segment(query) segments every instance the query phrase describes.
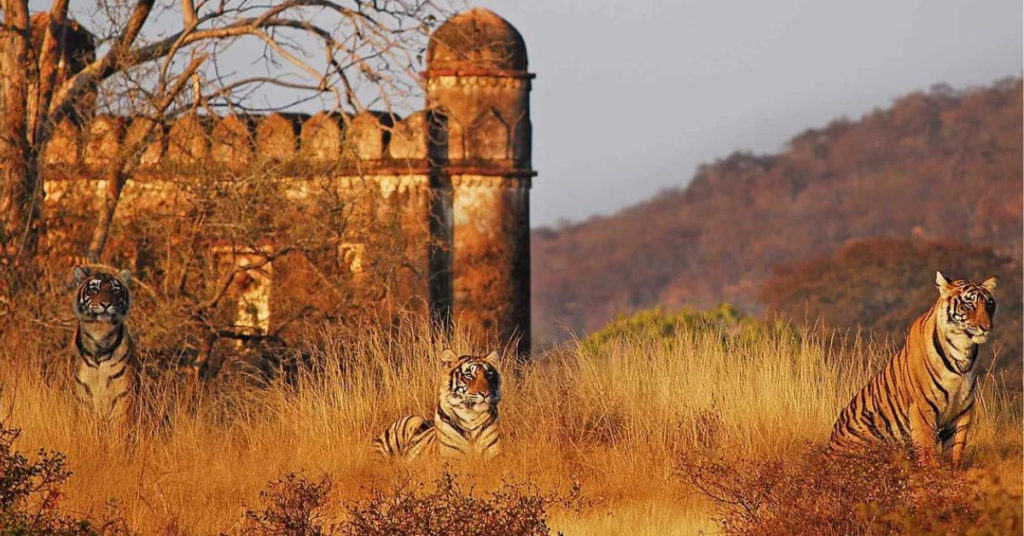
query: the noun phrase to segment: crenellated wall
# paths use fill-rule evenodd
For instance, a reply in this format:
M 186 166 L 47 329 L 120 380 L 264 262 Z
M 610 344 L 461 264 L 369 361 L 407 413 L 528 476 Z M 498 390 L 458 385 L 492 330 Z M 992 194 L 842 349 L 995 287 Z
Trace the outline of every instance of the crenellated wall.
M 336 251 L 286 255 L 235 283 L 234 302 L 224 314 L 236 316 L 236 326 L 265 332 L 309 308 L 337 312 L 338 304 L 358 293 L 373 303 L 375 314 L 391 315 L 400 309 L 412 309 L 446 321 L 454 315 L 489 339 L 521 337 L 516 353 L 526 356 L 529 346 L 529 191 L 532 179 L 529 95 L 533 75 L 526 71 L 525 46 L 515 29 L 491 12 L 475 9 L 450 20 L 432 36 L 425 75 L 426 108 L 404 118 L 370 111 L 351 116 L 333 113 L 208 116 L 184 115 L 167 122 L 99 115 L 81 123 L 68 121 L 58 125 L 42 156 L 45 183 L 48 244 L 59 259 L 83 254 L 92 226 L 119 166 L 134 157 L 139 161 L 123 189 L 114 224 L 117 238 L 107 250 L 116 257 L 152 278 L 167 276 L 159 261 L 183 246 L 173 236 L 155 241 L 140 229 L 182 224 L 202 213 L 205 193 L 257 187 L 271 200 L 294 211 L 296 228 L 313 221 L 326 234 L 336 233 Z M 244 266 L 259 261 L 253 247 L 268 252 L 288 248 L 289 223 L 275 222 L 265 235 L 244 242 L 211 235 L 204 246 L 224 266 Z M 343 223 L 331 220 L 344 211 Z M 494 47 L 501 53 L 479 54 Z M 399 269 L 380 269 L 386 263 Z
M 341 116 L 322 112 L 311 117 L 296 115 L 241 116 L 212 117 L 203 115 L 184 115 L 171 122 L 153 125 L 149 140 L 143 145 L 138 177 L 161 176 L 168 178 L 196 169 L 208 174 L 228 174 L 255 163 L 283 164 L 274 171 L 283 176 L 342 173 L 356 175 L 404 174 L 427 169 L 428 161 L 431 111 L 420 111 L 403 120 L 387 115 L 366 112 L 353 116 Z M 134 119 L 112 116 L 96 116 L 81 127 L 68 120 L 58 125 L 43 154 L 44 172 L 51 176 L 73 176 L 78 179 L 103 177 L 122 151 L 139 137 L 150 125 L 151 119 Z

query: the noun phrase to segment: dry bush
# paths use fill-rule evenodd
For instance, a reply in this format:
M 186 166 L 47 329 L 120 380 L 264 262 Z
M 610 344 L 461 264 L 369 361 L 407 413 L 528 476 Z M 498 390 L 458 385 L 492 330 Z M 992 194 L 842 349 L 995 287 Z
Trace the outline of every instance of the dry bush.
M 576 482 L 565 495 L 555 492 L 543 493 L 533 484 L 505 482 L 500 488 L 484 495 L 475 492 L 471 485 L 468 489 L 446 470 L 435 482 L 433 489 L 428 491 L 422 486 L 397 486 L 389 491 L 373 489 L 369 500 L 349 505 L 350 518 L 340 532 L 347 536 L 406 536 L 429 534 L 441 536 L 456 535 L 483 536 L 497 534 L 512 536 L 538 536 L 550 534 L 551 529 L 548 525 L 549 509 L 554 506 L 579 513 L 592 506 L 592 502 L 582 499 L 580 486 Z
M 43 534 L 56 536 L 118 534 L 124 532 L 119 519 L 111 518 L 98 523 L 62 512 L 61 507 L 64 486 L 71 476 L 63 454 L 40 449 L 34 462 L 15 449 L 14 445 L 20 434 L 20 430 L 7 428 L 0 422 L 0 534 Z
M 259 493 L 264 504 L 262 509 L 257 510 L 247 509 L 245 516 L 245 526 L 241 532 L 245 535 L 262 536 L 320 536 L 334 532 L 323 527 L 322 512 L 328 500 L 332 485 L 330 479 L 325 477 L 314 483 L 303 476 L 292 473 L 269 484 L 268 489 Z
M 557 491 L 543 492 L 533 483 L 505 482 L 498 488 L 485 493 L 478 492 L 473 485 L 467 486 L 446 467 L 430 486 L 403 481 L 387 489 L 376 487 L 369 490 L 369 497 L 358 501 L 350 501 L 345 508 L 346 520 L 329 522 L 324 512 L 330 507 L 333 484 L 327 476 L 315 481 L 293 473 L 269 483 L 268 488 L 260 493 L 263 505 L 257 509 L 247 509 L 240 534 L 257 536 L 312 536 L 343 535 L 347 536 L 476 535 L 537 536 L 549 534 L 549 510 L 557 508 L 578 514 L 593 506 L 593 502 L 582 498 L 580 484 L 575 481 L 565 494 Z
M 976 534 L 1021 532 L 1021 493 L 991 482 L 983 485 L 954 468 L 918 465 L 906 450 L 874 449 L 857 456 L 837 456 L 820 447 L 812 447 L 802 456 L 786 460 L 771 459 L 716 461 L 684 459 L 680 466 L 680 478 L 712 502 L 718 520 L 726 534 L 749 535 L 837 534 Z

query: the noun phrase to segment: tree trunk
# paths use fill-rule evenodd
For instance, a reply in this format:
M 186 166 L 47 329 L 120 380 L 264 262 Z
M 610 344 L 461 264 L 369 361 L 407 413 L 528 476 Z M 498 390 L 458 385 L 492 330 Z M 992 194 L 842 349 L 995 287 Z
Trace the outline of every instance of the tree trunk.
M 31 31 L 27 0 L 0 0 L 4 18 L 3 32 L 0 36 L 0 169 L 3 182 L 3 197 L 0 201 L 0 260 L 3 264 L 22 265 L 34 257 L 41 220 L 42 185 L 36 165 L 36 156 L 30 141 L 28 129 L 28 98 L 32 58 L 30 38 Z
M 97 221 L 94 227 L 86 255 L 90 262 L 95 263 L 99 262 L 106 245 L 111 227 L 123 188 L 128 178 L 128 174 L 119 169 L 108 176 L 106 191 L 104 191 L 103 202 L 97 216 Z

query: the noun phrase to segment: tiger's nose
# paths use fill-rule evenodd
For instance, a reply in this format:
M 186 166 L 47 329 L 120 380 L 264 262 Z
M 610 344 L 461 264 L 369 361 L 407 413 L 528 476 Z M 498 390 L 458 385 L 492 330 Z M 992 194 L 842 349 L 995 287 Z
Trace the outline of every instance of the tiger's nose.
M 477 385 L 470 389 L 471 393 L 484 397 L 488 397 L 492 395 L 492 391 L 489 386 L 485 385 Z

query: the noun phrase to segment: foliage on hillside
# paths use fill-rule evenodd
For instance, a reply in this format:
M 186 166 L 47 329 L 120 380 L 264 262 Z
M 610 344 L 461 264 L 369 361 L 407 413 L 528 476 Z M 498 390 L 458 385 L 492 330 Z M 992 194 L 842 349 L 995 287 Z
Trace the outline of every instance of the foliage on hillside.
M 850 240 L 879 236 L 940 240 L 992 246 L 1004 256 L 1019 257 L 1022 250 L 1022 86 L 1019 78 L 986 88 L 956 92 L 944 86 L 902 97 L 888 110 L 878 110 L 856 121 L 838 120 L 823 128 L 808 130 L 792 139 L 786 151 L 768 157 L 739 153 L 699 169 L 688 187 L 664 192 L 652 200 L 607 217 L 599 217 L 559 229 L 538 229 L 533 234 L 534 319 L 536 342 L 544 344 L 578 330 L 596 330 L 618 314 L 662 305 L 672 309 L 688 304 L 707 308 L 725 300 L 752 312 L 759 312 L 758 290 L 777 264 L 790 264 L 830 254 Z
M 843 329 L 866 328 L 902 341 L 912 320 L 928 309 L 938 297 L 933 282 L 937 268 L 948 277 L 982 280 L 992 275 L 1001 277 L 995 294 L 998 305 L 993 339 L 983 348 L 982 357 L 986 365 L 992 361 L 994 351 L 999 350 L 1001 365 L 1012 365 L 1018 373 L 1022 348 L 1022 271 L 1019 263 L 995 254 L 992 249 L 951 243 L 922 242 L 902 239 L 870 239 L 845 245 L 835 255 L 777 269 L 759 295 L 772 311 L 791 318 L 821 319 L 829 325 Z

